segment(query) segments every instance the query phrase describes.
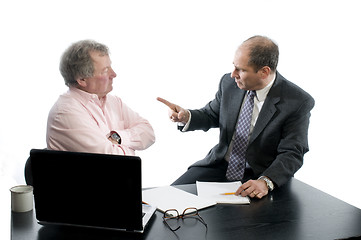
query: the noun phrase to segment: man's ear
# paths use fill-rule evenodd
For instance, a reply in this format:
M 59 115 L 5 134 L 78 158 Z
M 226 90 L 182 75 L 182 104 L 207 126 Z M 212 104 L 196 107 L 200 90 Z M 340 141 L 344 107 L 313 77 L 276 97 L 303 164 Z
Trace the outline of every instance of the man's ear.
M 84 78 L 79 78 L 75 80 L 78 82 L 78 83 L 80 87 L 86 87 L 87 85 L 86 79 Z
M 265 79 L 270 75 L 272 71 L 271 71 L 270 67 L 266 66 L 263 67 L 259 70 L 261 74 L 263 79 Z

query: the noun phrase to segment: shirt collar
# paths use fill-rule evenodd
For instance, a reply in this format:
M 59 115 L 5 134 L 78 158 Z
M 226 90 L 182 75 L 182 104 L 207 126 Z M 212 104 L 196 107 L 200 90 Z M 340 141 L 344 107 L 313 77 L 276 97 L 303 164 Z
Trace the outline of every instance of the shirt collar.
M 276 74 L 275 74 L 272 80 L 267 86 L 262 89 L 258 90 L 256 90 L 256 96 L 259 102 L 261 102 L 265 101 L 266 98 L 268 93 L 272 86 L 275 80 L 276 76 Z
M 101 107 L 104 106 L 106 100 L 106 96 L 99 100 L 98 95 L 96 94 L 89 93 L 75 87 L 70 87 L 69 89 L 69 93 L 72 95 L 76 96 L 77 99 L 82 102 L 82 104 L 86 105 L 88 102 L 92 101 L 96 103 Z

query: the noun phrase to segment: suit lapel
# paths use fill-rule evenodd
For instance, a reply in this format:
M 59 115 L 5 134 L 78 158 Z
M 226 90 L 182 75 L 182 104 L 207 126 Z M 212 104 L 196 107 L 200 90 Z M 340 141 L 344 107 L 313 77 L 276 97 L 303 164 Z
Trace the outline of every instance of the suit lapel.
M 280 100 L 280 99 L 282 80 L 279 74 L 277 72 L 277 77 L 274 83 L 267 96 L 264 104 L 258 117 L 257 121 L 250 138 L 249 144 L 251 144 L 258 136 L 264 129 L 268 124 L 277 110 L 276 105 Z
M 226 123 L 227 129 L 227 138 L 229 142 L 230 142 L 235 130 L 235 127 L 239 116 L 240 110 L 246 91 L 239 89 L 237 85 L 234 86 L 234 87 L 228 96 L 229 96 L 229 104 L 231 104 L 231 106 L 228 113 L 226 113 L 228 117 L 227 118 L 227 125 Z

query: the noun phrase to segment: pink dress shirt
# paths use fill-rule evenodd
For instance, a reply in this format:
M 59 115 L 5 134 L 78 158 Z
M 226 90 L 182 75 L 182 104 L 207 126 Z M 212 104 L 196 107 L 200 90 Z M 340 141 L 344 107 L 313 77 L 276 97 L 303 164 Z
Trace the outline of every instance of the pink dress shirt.
M 48 149 L 67 151 L 86 152 L 126 155 L 135 155 L 135 150 L 143 150 L 152 145 L 155 141 L 155 137 L 153 129 L 149 122 L 124 104 L 120 98 L 109 94 L 105 97 L 99 100 L 97 94 L 91 94 L 76 88 L 71 87 L 65 94 L 61 95 L 50 111 L 48 117 L 46 141 Z M 108 140 L 110 131 L 116 131 L 121 137 L 121 145 L 115 144 Z

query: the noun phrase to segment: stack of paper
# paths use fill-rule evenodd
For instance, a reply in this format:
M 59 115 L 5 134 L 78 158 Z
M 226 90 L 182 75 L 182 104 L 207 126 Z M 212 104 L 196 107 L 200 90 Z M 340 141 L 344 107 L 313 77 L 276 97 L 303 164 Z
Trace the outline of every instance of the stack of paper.
M 195 195 L 171 186 L 166 186 L 164 187 L 160 187 L 151 189 L 143 190 L 142 193 L 142 198 L 144 202 L 153 206 L 156 206 L 160 211 L 164 212 L 170 209 L 176 209 L 181 215 L 186 208 L 194 207 L 199 210 L 216 204 L 216 202 Z
M 142 191 L 142 198 L 145 203 L 155 206 L 161 211 L 164 212 L 170 209 L 176 209 L 181 215 L 185 209 L 192 207 L 200 210 L 204 208 L 212 206 L 218 203 L 235 204 L 249 204 L 250 202 L 248 197 L 237 196 L 233 194 L 228 195 L 224 195 L 224 193 L 230 193 L 235 192 L 242 185 L 240 181 L 234 182 L 221 183 L 217 182 L 200 182 L 196 181 L 198 196 L 179 189 L 172 186 L 167 186 L 149 189 Z
M 249 198 L 247 197 L 243 197 L 239 195 L 237 196 L 233 194 L 226 195 L 223 193 L 231 193 L 236 192 L 236 190 L 243 184 L 239 181 L 235 182 L 218 183 L 220 182 L 202 182 L 196 181 L 198 196 L 201 197 L 205 198 L 209 200 L 214 201 L 218 203 L 237 204 L 249 204 L 250 202 Z

